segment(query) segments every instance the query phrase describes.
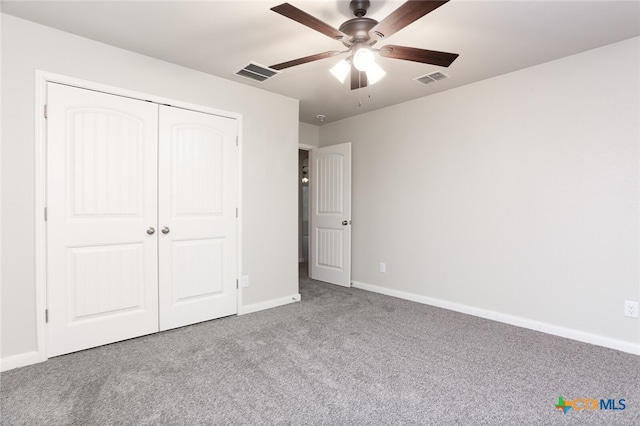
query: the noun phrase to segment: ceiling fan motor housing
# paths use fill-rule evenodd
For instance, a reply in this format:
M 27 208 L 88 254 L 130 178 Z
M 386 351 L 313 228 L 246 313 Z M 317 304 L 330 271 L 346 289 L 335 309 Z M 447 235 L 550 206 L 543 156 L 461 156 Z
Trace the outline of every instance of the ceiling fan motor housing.
M 369 32 L 374 26 L 378 24 L 378 21 L 370 18 L 362 17 L 358 17 L 345 21 L 339 28 L 340 31 L 349 36 L 349 40 L 342 41 L 348 47 L 358 42 L 369 42 L 370 40 Z
M 369 31 L 379 22 L 373 19 L 364 17 L 371 3 L 367 0 L 352 0 L 350 3 L 350 8 L 356 17 L 346 21 L 339 27 L 339 31 L 349 36 L 349 40 L 342 40 L 343 44 L 348 47 L 349 47 L 356 43 L 366 43 L 372 45 L 376 40 L 370 43 Z

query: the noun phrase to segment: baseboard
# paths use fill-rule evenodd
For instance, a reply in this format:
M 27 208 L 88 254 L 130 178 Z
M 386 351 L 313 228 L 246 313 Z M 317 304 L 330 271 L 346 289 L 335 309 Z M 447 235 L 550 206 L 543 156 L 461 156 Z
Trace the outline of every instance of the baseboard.
M 34 364 L 45 361 L 47 358 L 37 351 L 33 351 L 2 358 L 0 358 L 0 372 L 8 371 L 9 370 Z M 273 308 L 300 301 L 302 296 L 298 293 L 292 295 L 263 302 L 247 305 L 241 308 L 237 315 L 242 315 L 260 311 L 263 310 Z
M 32 351 L 7 357 L 0 359 L 0 372 L 7 371 L 13 369 L 30 365 L 45 361 L 46 360 L 39 351 Z
M 263 310 L 273 308 L 300 301 L 301 297 L 299 293 L 280 298 L 270 300 L 263 302 L 247 305 L 243 306 L 238 314 L 238 315 L 242 315 L 260 311 Z
M 496 321 L 549 334 L 599 346 L 605 347 L 633 354 L 640 355 L 640 345 L 577 330 L 558 326 L 551 324 L 492 311 L 488 311 L 470 306 L 396 290 L 374 285 L 353 281 L 352 287 L 424 304 Z

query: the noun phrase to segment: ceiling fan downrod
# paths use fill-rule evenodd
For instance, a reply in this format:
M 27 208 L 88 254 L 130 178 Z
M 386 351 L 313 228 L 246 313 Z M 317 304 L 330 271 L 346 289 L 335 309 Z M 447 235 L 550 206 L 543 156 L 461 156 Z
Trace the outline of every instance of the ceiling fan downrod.
M 350 3 L 350 8 L 353 13 L 356 17 L 362 17 L 366 15 L 367 11 L 370 6 L 370 1 L 366 0 L 352 0 Z
M 350 47 L 357 43 L 365 43 L 370 45 L 374 44 L 376 40 L 371 40 L 369 33 L 371 29 L 375 27 L 379 22 L 365 16 L 370 5 L 370 1 L 366 0 L 352 0 L 350 3 L 350 8 L 355 17 L 348 20 L 339 27 L 339 31 L 349 36 L 349 39 L 343 39 L 342 41 L 345 46 Z

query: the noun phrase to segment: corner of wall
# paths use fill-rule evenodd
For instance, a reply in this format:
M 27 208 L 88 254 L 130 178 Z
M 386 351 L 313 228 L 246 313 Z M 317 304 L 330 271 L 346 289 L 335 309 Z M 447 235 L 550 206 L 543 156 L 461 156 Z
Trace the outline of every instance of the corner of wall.
M 319 136 L 320 130 L 319 126 L 316 126 L 311 124 L 300 122 L 299 125 L 299 145 L 318 147 L 319 145 Z

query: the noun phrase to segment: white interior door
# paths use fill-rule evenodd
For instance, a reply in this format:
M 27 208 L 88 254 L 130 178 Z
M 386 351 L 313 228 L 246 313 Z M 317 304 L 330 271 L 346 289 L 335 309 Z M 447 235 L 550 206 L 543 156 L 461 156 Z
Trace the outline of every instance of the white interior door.
M 310 260 L 309 264 L 310 278 L 348 287 L 351 285 L 351 143 L 347 143 L 310 150 L 310 228 Z
M 47 88 L 48 106 L 47 133 L 47 232 L 48 356 L 54 356 L 158 331 L 157 233 L 150 234 L 157 223 L 157 105 L 102 93 L 49 83 Z
M 237 313 L 237 239 L 238 173 L 237 120 L 178 108 L 160 106 L 159 211 L 160 329 L 164 330 Z

